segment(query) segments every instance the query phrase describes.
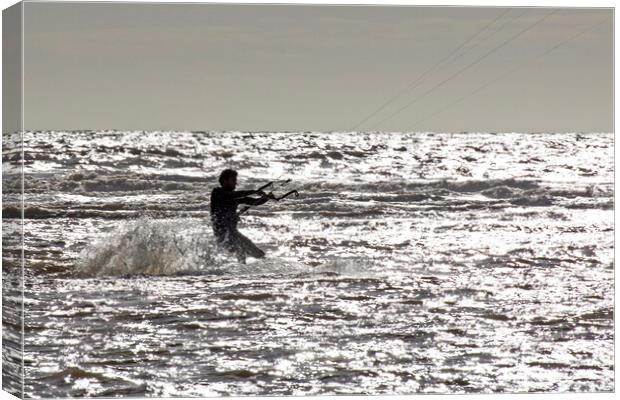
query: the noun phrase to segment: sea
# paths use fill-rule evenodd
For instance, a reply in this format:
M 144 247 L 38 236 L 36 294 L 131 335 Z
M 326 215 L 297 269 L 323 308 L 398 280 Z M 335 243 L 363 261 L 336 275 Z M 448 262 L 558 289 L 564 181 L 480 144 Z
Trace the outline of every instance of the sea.
M 253 132 L 85 131 L 33 131 L 3 136 L 4 388 L 28 397 L 156 397 L 450 393 L 605 392 L 614 391 L 614 138 L 612 133 Z M 299 195 L 251 208 L 242 215 L 238 229 L 267 253 L 266 258 L 241 264 L 215 246 L 209 218 L 210 193 L 225 167 L 238 170 L 238 189 L 252 189 L 273 181 L 271 189 L 277 196 L 296 189 Z

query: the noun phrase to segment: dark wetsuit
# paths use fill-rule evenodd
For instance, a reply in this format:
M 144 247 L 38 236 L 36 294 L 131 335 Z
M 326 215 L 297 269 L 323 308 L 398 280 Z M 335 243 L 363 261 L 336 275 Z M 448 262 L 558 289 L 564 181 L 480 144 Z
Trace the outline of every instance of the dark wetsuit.
M 252 198 L 247 196 L 257 193 L 254 191 L 234 191 L 226 190 L 221 187 L 213 188 L 211 195 L 211 220 L 217 243 L 229 251 L 236 253 L 240 261 L 245 261 L 245 256 L 250 256 L 258 258 L 262 257 L 266 254 L 246 237 L 237 231 L 237 225 L 239 218 L 237 215 L 237 205 L 242 204 L 255 206 L 263 204 L 268 201 L 268 197 L 258 198 Z

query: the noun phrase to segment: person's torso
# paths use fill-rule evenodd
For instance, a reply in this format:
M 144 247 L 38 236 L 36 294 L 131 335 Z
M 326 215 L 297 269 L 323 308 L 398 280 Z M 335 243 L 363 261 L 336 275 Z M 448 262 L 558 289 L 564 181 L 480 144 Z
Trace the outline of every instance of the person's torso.
M 221 186 L 213 189 L 211 195 L 210 214 L 214 229 L 218 231 L 236 226 L 238 218 L 237 215 L 237 203 L 230 192 L 225 190 Z

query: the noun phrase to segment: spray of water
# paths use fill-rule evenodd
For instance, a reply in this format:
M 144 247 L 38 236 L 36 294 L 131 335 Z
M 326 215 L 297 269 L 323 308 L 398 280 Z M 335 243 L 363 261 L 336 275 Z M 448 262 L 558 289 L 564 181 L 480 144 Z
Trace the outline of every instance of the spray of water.
M 112 233 L 95 242 L 81 252 L 77 272 L 79 276 L 132 275 L 168 275 L 186 273 L 201 272 L 210 266 L 215 265 L 217 256 L 212 235 L 210 230 L 199 224 L 192 226 L 185 221 L 171 220 L 155 220 L 143 218 L 124 225 Z
M 217 248 L 209 225 L 197 222 L 192 224 L 185 220 L 157 220 L 149 218 L 143 218 L 123 225 L 86 248 L 80 254 L 77 271 L 77 277 L 195 274 L 265 275 L 285 275 L 307 273 L 307 268 L 299 263 L 292 263 L 278 257 L 269 257 L 265 259 L 249 259 L 248 265 L 236 263 L 235 257 Z

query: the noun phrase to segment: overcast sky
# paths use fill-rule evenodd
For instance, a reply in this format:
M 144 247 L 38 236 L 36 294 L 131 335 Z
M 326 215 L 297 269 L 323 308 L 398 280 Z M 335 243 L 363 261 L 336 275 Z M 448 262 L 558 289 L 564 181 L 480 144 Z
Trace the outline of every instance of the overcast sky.
M 43 3 L 25 3 L 25 129 L 89 129 L 302 131 L 371 130 L 408 131 L 612 131 L 613 102 L 612 9 L 562 9 L 541 20 L 551 9 L 500 8 L 348 6 L 217 5 L 193 4 Z M 427 74 L 411 89 L 376 113 L 380 107 L 473 36 L 462 51 L 469 51 Z M 515 68 L 517 69 L 477 92 L 478 88 Z M 580 35 L 541 57 L 546 51 L 576 35 Z

